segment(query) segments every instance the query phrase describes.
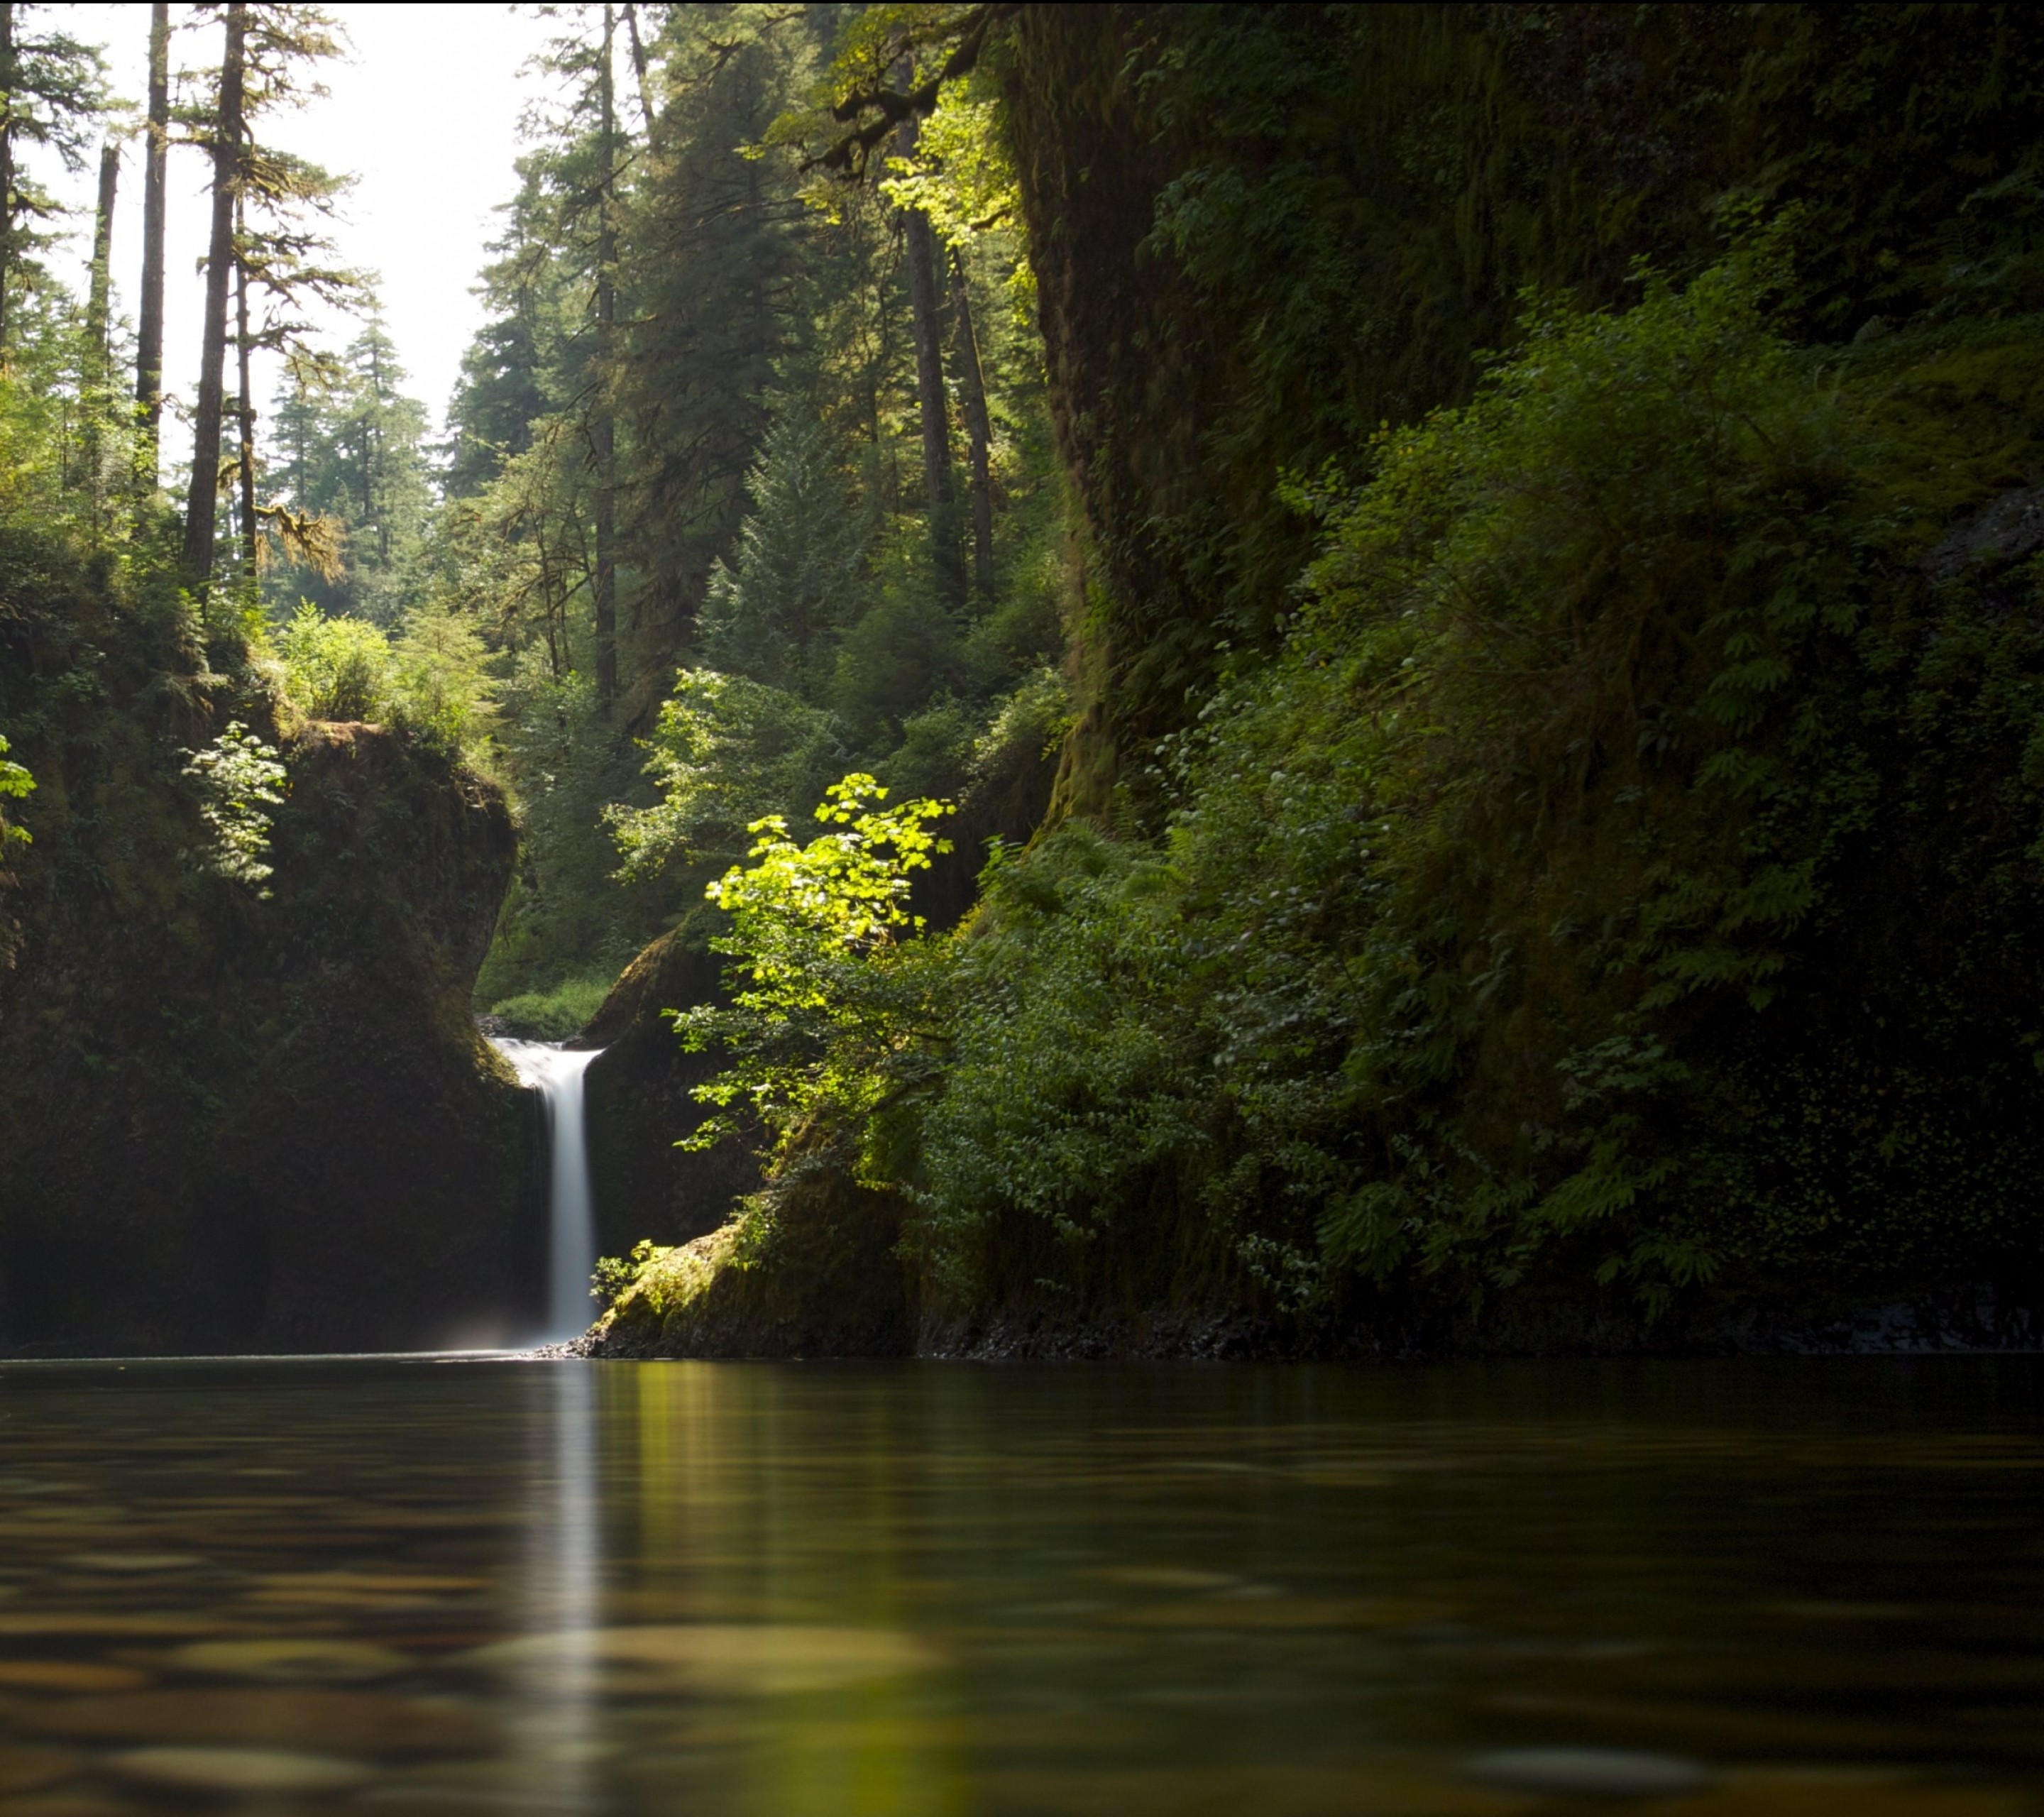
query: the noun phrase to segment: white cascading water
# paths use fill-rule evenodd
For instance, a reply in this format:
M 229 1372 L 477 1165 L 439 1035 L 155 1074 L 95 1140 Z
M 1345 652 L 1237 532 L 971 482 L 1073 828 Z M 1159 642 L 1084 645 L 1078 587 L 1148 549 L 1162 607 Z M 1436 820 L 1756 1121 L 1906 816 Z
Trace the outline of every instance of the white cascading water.
M 556 1044 L 494 1037 L 491 1043 L 508 1059 L 522 1082 L 543 1093 L 550 1153 L 550 1211 L 546 1342 L 561 1342 L 580 1335 L 591 1323 L 590 1280 L 597 1258 L 591 1184 L 585 1137 L 584 1074 L 600 1051 L 569 1050 Z

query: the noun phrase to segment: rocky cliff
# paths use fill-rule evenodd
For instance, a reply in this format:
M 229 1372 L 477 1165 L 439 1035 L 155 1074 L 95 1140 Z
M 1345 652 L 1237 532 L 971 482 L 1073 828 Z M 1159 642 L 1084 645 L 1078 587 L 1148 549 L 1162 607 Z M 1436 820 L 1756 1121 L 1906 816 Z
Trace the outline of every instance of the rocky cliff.
M 501 792 L 447 755 L 394 728 L 314 724 L 283 739 L 286 798 L 275 809 L 264 889 L 213 873 L 185 759 L 236 713 L 263 731 L 267 700 L 236 644 L 202 646 L 179 608 L 125 597 L 106 579 L 1 563 L 0 715 L 39 786 L 19 816 L 36 841 L 14 859 L 6 901 L 14 957 L 0 976 L 0 1353 L 118 1354 L 381 1349 L 505 1340 L 534 1315 L 545 1238 L 536 1108 L 473 1029 L 467 997 L 513 862 L 514 832 Z

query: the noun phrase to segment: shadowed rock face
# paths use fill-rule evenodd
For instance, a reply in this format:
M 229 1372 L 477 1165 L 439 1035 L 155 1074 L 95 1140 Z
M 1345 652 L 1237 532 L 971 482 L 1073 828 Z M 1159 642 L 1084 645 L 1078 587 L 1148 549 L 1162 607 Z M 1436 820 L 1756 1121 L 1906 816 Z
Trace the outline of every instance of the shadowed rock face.
M 685 1053 L 663 1012 L 710 1001 L 720 993 L 720 956 L 687 947 L 679 934 L 669 934 L 646 947 L 620 977 L 600 1012 L 573 1045 L 603 1048 L 585 1075 L 585 1097 L 599 1254 L 624 1256 L 641 1239 L 669 1247 L 713 1232 L 722 1224 L 736 1199 L 760 1185 L 760 1168 L 749 1146 L 729 1139 L 703 1153 L 675 1147 L 709 1113 L 691 1093 L 720 1070 L 724 1055 Z
M 473 1028 L 467 1000 L 514 860 L 514 831 L 496 787 L 403 734 L 369 725 L 313 725 L 286 747 L 290 798 L 275 815 L 270 898 L 201 871 L 190 858 L 194 816 L 175 789 L 175 747 L 144 735 L 90 750 L 52 739 L 34 751 L 44 823 L 11 908 L 20 927 L 15 967 L 0 981 L 0 1350 L 81 1354 L 394 1348 L 505 1340 L 536 1316 L 545 1233 L 536 1109 Z

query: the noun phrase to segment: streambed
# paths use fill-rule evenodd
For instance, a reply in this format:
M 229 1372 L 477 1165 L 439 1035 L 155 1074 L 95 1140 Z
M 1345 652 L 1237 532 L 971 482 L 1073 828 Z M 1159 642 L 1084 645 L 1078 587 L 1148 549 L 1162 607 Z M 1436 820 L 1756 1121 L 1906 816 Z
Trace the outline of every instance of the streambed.
M 569 1363 L 389 1358 L 0 1366 L 0 1813 L 181 1810 L 809 1814 L 1492 1817 L 1596 1807 L 1755 1817 L 1823 1812 L 1996 1817 L 2044 1807 L 2044 1583 L 2038 1522 L 2044 1366 L 2016 1358 L 1465 1366 L 1417 1369 Z

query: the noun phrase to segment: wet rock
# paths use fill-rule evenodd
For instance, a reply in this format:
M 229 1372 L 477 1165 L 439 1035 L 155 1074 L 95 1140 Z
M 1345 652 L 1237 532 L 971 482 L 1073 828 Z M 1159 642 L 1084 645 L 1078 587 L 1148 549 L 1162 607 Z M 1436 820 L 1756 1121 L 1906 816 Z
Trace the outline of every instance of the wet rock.
M 1923 559 L 1923 568 L 1934 579 L 1947 581 L 1977 565 L 2007 563 L 2022 559 L 2044 546 L 2044 486 L 2008 491 L 1952 531 Z
M 1495 1751 L 1473 1757 L 1465 1764 L 1466 1776 L 1477 1783 L 1500 1789 L 1558 1797 L 1627 1799 L 1675 1796 L 1702 1792 L 1712 1782 L 1710 1771 L 1697 1761 L 1674 1755 L 1585 1747 L 1538 1747 Z
M 644 949 L 620 975 L 595 1017 L 572 1046 L 602 1050 L 585 1074 L 586 1112 L 599 1253 L 623 1257 L 642 1239 L 663 1247 L 682 1243 L 716 1231 L 736 1199 L 761 1185 L 760 1167 L 749 1143 L 727 1141 L 709 1151 L 693 1151 L 676 1146 L 710 1113 L 693 1093 L 722 1068 L 724 1055 L 685 1052 L 662 1011 L 720 1000 L 722 958 L 695 947 L 681 933 L 669 933 Z
M 234 1796 L 270 1795 L 328 1796 L 364 1785 L 375 1777 L 374 1769 L 358 1761 L 334 1757 L 282 1750 L 172 1746 L 135 1750 L 113 1756 L 104 1765 L 114 1777 L 148 1788 L 175 1792 Z
M 802 1156 L 759 1194 L 740 1218 L 648 1263 L 589 1335 L 585 1354 L 602 1357 L 877 1357 L 909 1354 L 914 1347 L 913 1284 L 899 1256 L 905 1202 L 897 1193 L 868 1189 L 856 1181 L 850 1154 L 820 1147 Z
M 0 1071 L 18 1085 L 0 1104 L 9 1189 L 0 1227 L 0 1350 L 95 1355 L 418 1349 L 511 1331 L 527 1316 L 546 1241 L 539 1130 L 531 1104 L 473 1029 L 467 996 L 511 871 L 516 836 L 501 791 L 426 742 L 390 728 L 313 724 L 284 739 L 290 788 L 274 818 L 271 877 L 261 897 L 194 866 L 193 810 L 177 786 L 175 752 L 197 733 L 161 724 L 135 648 L 136 695 L 110 679 L 109 739 L 58 739 L 33 750 L 47 832 L 20 865 L 22 939 L 13 967 L 0 969 Z M 76 617 L 48 617 L 52 635 L 75 636 Z M 67 802 L 115 804 L 67 819 Z

